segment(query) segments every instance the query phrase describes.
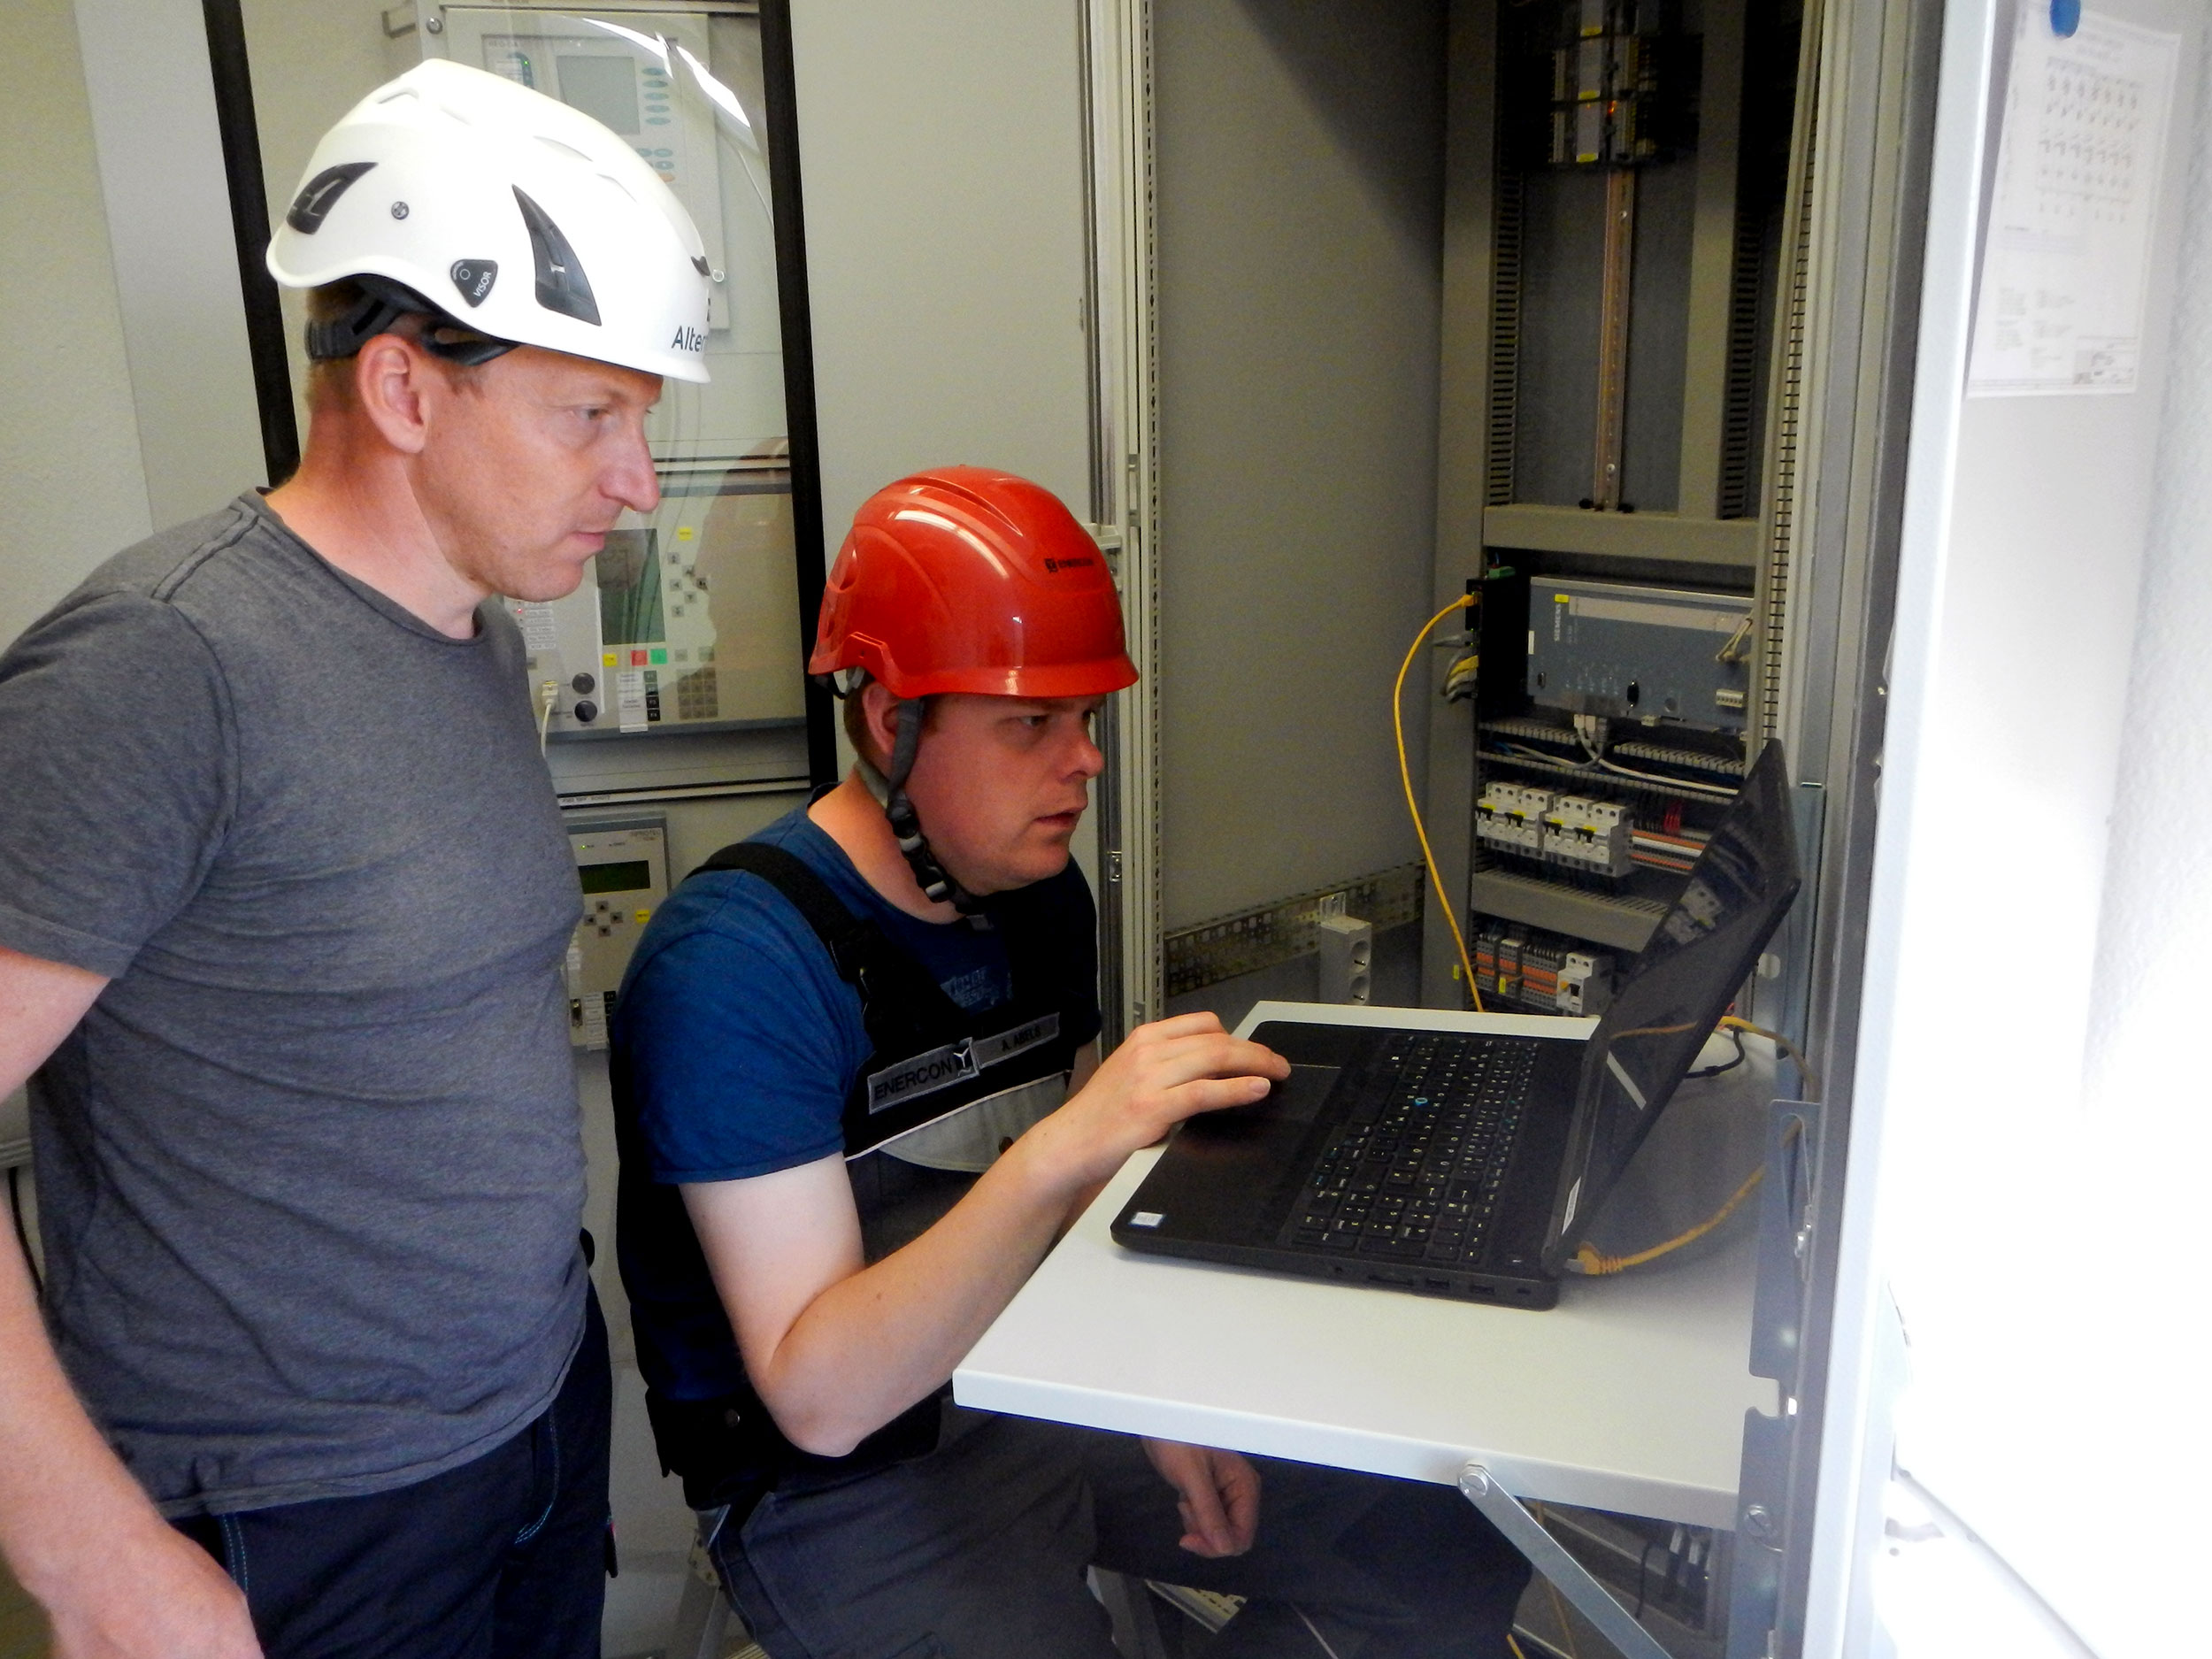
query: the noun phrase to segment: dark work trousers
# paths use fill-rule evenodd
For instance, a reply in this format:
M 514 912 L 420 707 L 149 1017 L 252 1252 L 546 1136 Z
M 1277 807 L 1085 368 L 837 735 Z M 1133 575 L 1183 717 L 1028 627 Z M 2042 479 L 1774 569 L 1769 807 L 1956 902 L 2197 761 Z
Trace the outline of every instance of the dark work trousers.
M 1531 1570 L 1517 1552 L 1454 1488 L 1256 1458 L 1263 1483 L 1257 1541 L 1244 1556 L 1211 1562 L 1180 1549 L 1177 1498 L 1131 1438 L 948 1408 L 945 1440 L 931 1455 L 821 1489 L 772 1493 L 742 1524 L 716 1532 L 711 1550 L 734 1604 L 772 1659 L 1114 1659 L 1108 1617 L 1085 1584 L 1088 1565 L 1250 1598 L 1207 1653 L 1216 1659 L 1507 1659 L 1510 1619 Z
M 609 1544 L 609 1446 L 611 1392 L 606 1329 L 595 1295 L 588 1301 L 584 1337 L 555 1401 L 534 1422 L 492 1451 L 448 1472 L 395 1490 L 181 1520 L 175 1525 L 211 1553 L 244 1591 L 266 1659 L 597 1659 Z

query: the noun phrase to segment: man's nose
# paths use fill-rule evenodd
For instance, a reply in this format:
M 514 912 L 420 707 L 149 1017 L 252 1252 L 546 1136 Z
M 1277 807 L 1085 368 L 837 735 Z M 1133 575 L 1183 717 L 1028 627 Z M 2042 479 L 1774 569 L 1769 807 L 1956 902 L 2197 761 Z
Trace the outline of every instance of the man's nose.
M 645 437 L 641 419 L 626 433 L 618 456 L 613 457 L 601 486 L 605 494 L 638 513 L 649 513 L 657 506 L 661 494 L 657 475 Z
M 1087 725 L 1079 725 L 1068 759 L 1069 773 L 1086 780 L 1097 776 L 1104 770 L 1105 758 Z

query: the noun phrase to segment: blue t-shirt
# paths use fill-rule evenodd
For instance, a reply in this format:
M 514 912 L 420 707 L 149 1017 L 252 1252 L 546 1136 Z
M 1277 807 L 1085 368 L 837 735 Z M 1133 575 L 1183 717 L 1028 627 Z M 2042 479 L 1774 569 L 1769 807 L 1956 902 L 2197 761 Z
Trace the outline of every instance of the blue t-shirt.
M 649 921 L 626 975 L 609 1035 L 625 1165 L 618 1245 L 646 1381 L 678 1398 L 708 1398 L 736 1386 L 740 1372 L 733 1340 L 680 1206 L 641 1192 L 641 1172 L 660 1187 L 751 1178 L 799 1166 L 842 1151 L 844 1102 L 872 1052 L 858 992 L 841 978 L 826 948 L 794 906 L 757 874 L 715 870 L 687 878 Z M 854 915 L 872 922 L 924 967 L 962 1009 L 986 1013 L 1013 995 L 1005 942 L 998 933 L 917 919 L 887 902 L 869 886 L 841 848 L 798 808 L 750 838 L 796 856 Z M 1063 1033 L 1078 1047 L 1096 1037 L 1094 909 L 1087 883 L 1074 862 L 1027 893 L 1045 934 L 1067 941 L 1061 970 L 1085 986 L 1088 1025 Z
M 827 950 L 791 902 L 751 872 L 717 871 L 686 879 L 647 926 L 625 977 L 610 1035 L 657 1182 L 702 1183 L 764 1175 L 817 1160 L 842 1149 L 841 1115 L 847 1094 L 871 1052 L 857 992 L 840 977 Z M 957 1005 L 974 1013 L 992 1010 L 1012 995 L 1005 947 L 998 933 L 915 918 L 877 895 L 834 841 L 797 808 L 750 839 L 786 849 L 806 864 L 855 915 L 873 922 L 926 969 Z M 1073 862 L 1034 891 L 1064 906 L 1071 948 L 1094 953 L 1094 909 L 1080 869 Z M 1078 1046 L 1097 1035 L 1095 1010 L 1087 1030 L 1069 1033 Z

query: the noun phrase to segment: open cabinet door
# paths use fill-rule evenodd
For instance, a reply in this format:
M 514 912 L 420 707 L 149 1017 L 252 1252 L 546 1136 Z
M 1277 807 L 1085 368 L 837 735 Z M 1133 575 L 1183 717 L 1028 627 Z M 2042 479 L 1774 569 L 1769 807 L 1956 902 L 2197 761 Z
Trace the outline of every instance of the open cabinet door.
M 2108 0 L 2093 9 L 2039 0 L 1960 0 L 1941 9 L 1878 6 L 1837 19 L 1830 50 L 1878 65 L 1895 39 L 1921 95 L 1870 138 L 1927 150 L 1924 190 L 1907 198 L 1925 242 L 1904 276 L 1918 325 L 1903 468 L 1863 474 L 1895 511 L 1896 577 L 1877 829 L 1860 898 L 1863 957 L 1847 1171 L 1819 1222 L 1835 1285 L 1816 1476 L 1792 1641 L 1776 1651 L 1824 1655 L 1870 1651 L 2144 1655 L 2187 1647 L 2190 1506 L 2208 1471 L 2201 1422 L 2138 1396 L 2142 1379 L 2170 1374 L 2202 1323 L 2188 1316 L 2204 1142 L 2196 968 L 2211 880 L 2199 836 L 2172 837 L 2212 787 L 2201 731 L 2205 407 L 2212 375 L 2200 277 L 2207 223 L 2201 98 L 2206 8 L 2177 0 Z

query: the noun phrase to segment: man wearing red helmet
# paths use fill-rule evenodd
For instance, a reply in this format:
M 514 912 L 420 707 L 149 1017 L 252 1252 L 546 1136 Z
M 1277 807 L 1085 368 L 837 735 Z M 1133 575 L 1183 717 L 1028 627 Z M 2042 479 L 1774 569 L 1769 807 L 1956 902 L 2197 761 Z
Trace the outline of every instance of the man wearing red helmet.
M 1258 1100 L 1287 1064 L 1199 1014 L 1142 1026 L 1101 1064 L 1093 900 L 1068 848 L 1102 761 L 1088 726 L 1107 695 L 1133 682 L 1111 577 L 1090 538 L 1048 492 L 1010 475 L 963 466 L 901 480 L 863 505 L 830 578 L 810 672 L 843 675 L 847 726 L 861 760 L 847 780 L 693 874 L 657 915 L 636 950 L 611 1033 L 622 1168 L 618 1243 L 662 1460 L 683 1479 L 729 1593 L 770 1654 L 1111 1659 L 1107 1620 L 1083 1586 L 1088 1563 L 1252 1597 L 1215 1651 L 1386 1655 L 1501 1654 L 1526 1564 L 1452 1491 L 1282 1463 L 1262 1474 L 1240 1455 L 964 1411 L 949 1403 L 949 1373 L 1067 1224 L 1128 1156 L 1193 1113 Z

